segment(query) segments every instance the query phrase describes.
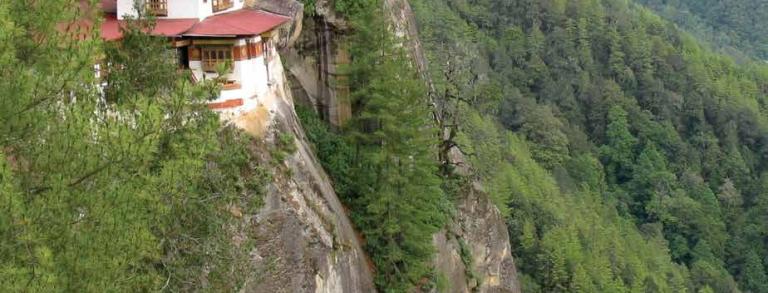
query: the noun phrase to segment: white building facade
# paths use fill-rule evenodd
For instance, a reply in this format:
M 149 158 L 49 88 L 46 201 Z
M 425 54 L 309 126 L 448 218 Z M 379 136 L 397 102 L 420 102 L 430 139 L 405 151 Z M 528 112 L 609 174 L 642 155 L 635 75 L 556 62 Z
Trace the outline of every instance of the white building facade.
M 106 14 L 105 21 L 102 25 L 102 36 L 105 40 L 116 41 L 122 37 L 119 28 L 125 16 L 136 15 L 135 7 L 144 7 L 146 12 L 157 16 L 156 24 L 152 34 L 168 38 L 176 50 L 180 69 L 189 70 L 193 80 L 198 82 L 213 80 L 222 84 L 221 94 L 209 103 L 209 107 L 218 111 L 248 111 L 258 102 L 259 97 L 268 94 L 274 81 L 274 69 L 281 68 L 278 53 L 273 40 L 279 27 L 291 18 L 255 9 L 243 8 L 245 0 L 104 0 L 102 5 Z M 135 6 L 134 1 L 142 1 L 139 6 Z
M 125 15 L 136 16 L 137 14 L 135 3 L 139 2 L 139 7 L 145 7 L 147 11 L 159 18 L 175 19 L 194 18 L 201 20 L 213 15 L 242 9 L 244 5 L 244 0 L 116 0 L 116 12 L 119 19 L 123 19 Z

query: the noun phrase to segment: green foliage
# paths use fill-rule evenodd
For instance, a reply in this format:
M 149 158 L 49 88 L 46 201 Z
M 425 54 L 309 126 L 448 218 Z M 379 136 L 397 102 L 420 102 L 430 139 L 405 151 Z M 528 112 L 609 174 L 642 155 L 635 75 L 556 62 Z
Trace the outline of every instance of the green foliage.
M 297 111 L 322 163 L 333 179 L 336 189 L 350 208 L 352 218 L 366 240 L 366 248 L 376 266 L 376 284 L 382 292 L 404 292 L 414 288 L 429 289 L 445 285 L 431 267 L 433 255 L 432 235 L 443 227 L 450 209 L 450 203 L 441 188 L 443 182 L 438 175 L 437 163 L 433 156 L 437 149 L 436 130 L 431 123 L 425 88 L 389 29 L 379 7 L 380 1 L 335 1 L 336 8 L 348 16 L 355 30 L 348 43 L 353 62 L 343 69 L 349 78 L 355 116 L 343 129 L 341 134 L 332 133 L 310 110 L 298 107 Z
M 256 273 L 264 268 L 252 267 L 249 254 L 253 241 L 258 236 L 244 226 L 248 224 L 242 220 L 243 215 L 255 214 L 261 206 L 266 185 L 270 180 L 270 176 L 262 166 L 257 165 L 248 147 L 252 139 L 238 130 L 228 127 L 218 133 L 219 146 L 204 158 L 203 165 L 189 171 L 198 174 L 187 188 L 177 191 L 181 193 L 178 197 L 170 198 L 166 204 L 174 212 L 170 218 L 158 228 L 163 230 L 164 239 L 170 243 L 163 249 L 168 256 L 164 260 L 164 272 L 169 275 L 169 288 L 187 290 L 197 289 L 215 291 L 224 291 L 237 290 L 245 283 L 255 278 Z M 243 242 L 236 246 L 231 243 L 232 236 L 239 230 L 248 231 Z M 164 185 L 165 188 L 179 188 L 174 185 Z M 202 274 L 207 276 L 205 282 L 199 278 Z
M 459 245 L 459 252 L 461 259 L 462 263 L 465 268 L 465 275 L 467 276 L 468 282 L 477 281 L 479 286 L 482 280 L 478 279 L 474 270 L 474 259 L 470 248 L 465 241 L 461 238 L 457 238 Z
M 32 1 L 0 2 L 0 96 L 0 174 L 0 260 L 0 289 L 11 292 L 192 291 L 198 290 L 236 291 L 255 269 L 247 260 L 248 249 L 235 248 L 231 242 L 232 228 L 243 223 L 233 215 L 233 210 L 252 213 L 258 206 L 267 176 L 263 170 L 251 162 L 247 148 L 250 140 L 233 130 L 219 130 L 218 118 L 202 105 L 204 91 L 177 78 L 174 67 L 156 55 L 164 50 L 162 40 L 149 38 L 131 24 L 125 32 L 126 42 L 123 47 L 100 43 L 97 30 L 84 42 L 72 37 L 80 32 L 62 32 L 56 28 L 61 23 L 71 23 L 83 13 L 72 2 L 53 0 L 42 4 Z M 109 77 L 105 100 L 96 88 L 93 73 L 94 56 L 104 56 L 106 63 L 115 65 Z
M 435 288 L 436 292 L 449 292 L 450 287 L 450 283 L 448 279 L 444 274 L 438 273 L 432 278 L 434 284 L 433 288 Z
M 381 2 L 376 0 L 333 0 L 334 6 L 336 11 L 344 15 L 351 16 L 356 16 L 360 14 L 368 13 L 373 10 L 377 10 L 378 9 L 377 5 Z
M 768 30 L 766 30 L 768 17 L 768 5 L 763 1 L 744 0 L 736 1 L 688 0 L 677 1 L 659 0 L 639 0 L 638 2 L 646 5 L 664 17 L 690 31 L 697 37 L 710 43 L 721 51 L 737 58 L 746 59 L 751 58 L 768 59 Z
M 178 78 L 173 58 L 169 58 L 168 54 L 174 53 L 165 43 L 150 35 L 142 32 L 152 29 L 154 25 L 152 21 L 144 19 L 128 19 L 124 31 L 124 38 L 119 42 L 104 42 L 104 51 L 109 64 L 130 64 L 135 66 L 110 66 L 105 69 L 109 72 L 104 81 L 106 85 L 104 90 L 107 101 L 121 103 L 130 103 L 127 100 L 138 95 L 150 97 L 163 95 L 168 89 L 168 85 L 175 83 Z
M 330 176 L 333 181 L 334 190 L 347 202 L 351 202 L 352 184 L 353 184 L 351 172 L 354 156 L 354 150 L 350 144 L 346 141 L 342 135 L 333 132 L 325 122 L 321 120 L 317 114 L 311 109 L 297 104 L 296 111 L 308 139 L 312 144 L 314 148 L 314 152 L 318 157 L 324 169 Z
M 291 133 L 285 133 L 281 132 L 276 134 L 275 141 L 275 145 L 271 152 L 272 159 L 275 164 L 279 164 L 283 162 L 290 155 L 296 152 L 297 148 L 295 138 Z
M 316 0 L 301 0 L 302 3 L 304 7 L 304 15 L 310 16 L 314 16 L 316 13 Z
M 561 121 L 554 116 L 550 107 L 545 106 L 537 108 L 531 113 L 528 121 L 524 122 L 521 131 L 526 134 L 527 139 L 538 146 L 534 149 L 533 155 L 544 167 L 551 168 L 561 165 L 568 159 L 568 140 L 566 136 L 562 131 L 564 127 Z
M 504 163 L 503 181 L 508 187 L 503 191 L 509 193 L 511 214 L 508 221 L 512 238 L 512 245 L 518 249 L 516 262 L 523 273 L 528 275 L 529 281 L 534 283 L 525 288 L 537 292 L 621 292 L 649 286 L 652 282 L 659 292 L 678 292 L 686 287 L 687 271 L 671 263 L 669 257 L 658 253 L 665 250 L 662 235 L 644 236 L 636 229 L 633 222 L 618 215 L 613 207 L 587 185 L 573 194 L 562 194 L 553 177 L 533 160 L 525 142 L 517 136 L 510 136 L 507 143 L 509 156 L 515 157 L 514 161 Z
M 620 107 L 615 106 L 611 108 L 608 114 L 608 124 L 606 132 L 606 143 L 601 149 L 601 155 L 608 177 L 617 181 L 612 183 L 625 183 L 631 176 L 632 170 L 630 169 L 633 164 L 634 158 L 633 158 L 637 141 L 635 137 L 630 133 L 627 118 L 627 113 Z
M 295 153 L 297 149 L 295 138 L 291 133 L 279 133 L 277 139 L 278 137 L 278 143 L 277 141 L 278 146 L 285 150 L 288 153 Z
M 762 292 L 766 267 L 766 220 L 756 215 L 764 211 L 764 182 L 758 177 L 766 172 L 765 146 L 768 141 L 768 120 L 765 115 L 768 84 L 768 67 L 757 63 L 736 64 L 733 60 L 704 49 L 698 42 L 641 6 L 622 0 L 568 1 L 482 0 L 478 1 L 420 0 L 413 2 L 436 93 L 449 92 L 471 101 L 476 95 L 475 88 L 486 87 L 497 93 L 489 103 L 465 103 L 460 112 L 455 142 L 465 151 L 473 168 L 509 222 L 513 244 L 526 292 L 734 292 L 745 291 Z M 689 1 L 654 1 L 668 6 L 685 5 L 707 6 Z M 738 15 L 759 15 L 763 11 L 746 13 L 741 6 L 723 10 L 740 11 Z M 464 75 L 478 76 L 472 83 L 454 82 Z M 725 7 L 734 1 L 724 1 L 711 7 Z M 749 8 L 756 1 L 744 1 Z M 725 11 L 706 11 L 711 15 Z M 457 68 L 452 63 L 467 64 Z
M 332 6 L 335 11 L 349 18 L 353 18 L 357 15 L 375 8 L 378 3 L 378 0 L 331 0 Z M 310 16 L 314 16 L 316 13 L 317 0 L 300 0 L 304 6 L 304 14 Z
M 367 242 L 366 246 L 377 266 L 376 284 L 384 291 L 401 292 L 415 285 L 431 271 L 430 263 L 434 252 L 431 243 L 432 235 L 443 226 L 446 216 L 446 199 L 440 187 L 441 181 L 437 175 L 437 166 L 432 155 L 436 150 L 436 141 L 432 138 L 436 130 L 432 129 L 424 85 L 410 66 L 403 51 L 397 47 L 385 22 L 377 9 L 360 14 L 354 22 L 357 30 L 351 41 L 350 52 L 354 58 L 348 69 L 354 102 L 358 115 L 350 124 L 348 130 L 357 153 L 351 173 L 355 183 L 353 195 L 356 214 L 352 215 L 362 229 Z

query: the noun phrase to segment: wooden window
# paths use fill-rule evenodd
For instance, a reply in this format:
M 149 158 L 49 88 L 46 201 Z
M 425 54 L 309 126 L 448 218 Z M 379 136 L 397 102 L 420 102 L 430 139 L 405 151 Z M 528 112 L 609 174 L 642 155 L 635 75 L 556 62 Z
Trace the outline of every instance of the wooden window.
M 219 64 L 232 64 L 232 47 L 203 47 L 202 50 L 202 66 L 204 71 L 211 72 L 215 72 Z
M 225 10 L 233 7 L 233 0 L 212 0 L 213 12 L 217 12 Z
M 145 0 L 145 2 L 147 12 L 156 16 L 167 16 L 168 14 L 168 9 L 167 0 Z

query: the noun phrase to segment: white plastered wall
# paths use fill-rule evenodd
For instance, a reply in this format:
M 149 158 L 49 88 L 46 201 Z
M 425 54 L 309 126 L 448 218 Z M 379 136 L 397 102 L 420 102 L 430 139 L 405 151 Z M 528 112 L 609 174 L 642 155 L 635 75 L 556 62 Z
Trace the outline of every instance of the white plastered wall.
M 284 99 L 288 96 L 285 90 L 284 70 L 279 55 L 274 55 L 270 69 L 270 75 L 272 75 L 272 84 L 267 87 L 266 82 L 262 91 L 257 98 L 249 99 L 245 99 L 243 105 L 238 107 L 221 109 L 215 110 L 223 120 L 241 127 L 245 124 L 254 124 L 247 116 L 251 113 L 258 113 L 261 109 L 268 113 L 273 113 L 277 110 L 279 102 L 278 100 L 283 99 L 283 101 L 291 103 L 292 101 Z M 268 127 L 268 123 L 262 127 Z M 266 71 L 263 75 L 266 76 Z
M 265 53 L 262 56 L 234 62 L 232 73 L 229 74 L 228 78 L 240 84 L 240 88 L 231 90 L 223 90 L 218 98 L 214 102 L 223 102 L 233 99 L 243 99 L 247 106 L 252 101 L 256 101 L 259 97 L 268 93 L 270 89 L 269 84 L 270 81 L 267 72 L 267 68 L 265 64 Z M 202 61 L 190 61 L 189 66 L 196 79 L 200 81 L 212 79 L 218 76 L 216 73 L 202 71 Z M 257 43 L 261 42 L 261 38 L 258 36 L 251 38 L 242 38 L 237 40 L 234 45 L 237 46 L 242 46 L 246 45 L 246 41 L 253 43 Z M 274 59 L 270 68 L 277 66 Z M 278 54 L 273 48 L 272 54 Z
M 168 15 L 164 17 L 158 17 L 164 19 L 197 18 L 202 20 L 205 16 L 201 16 L 202 7 L 206 4 L 210 7 L 210 0 L 168 0 Z M 136 11 L 133 4 L 137 1 L 147 1 L 145 0 L 118 0 L 117 7 L 117 13 L 118 19 L 123 19 L 125 15 L 136 16 Z
M 199 19 L 203 19 L 214 14 L 213 9 L 212 2 L 214 0 L 204 0 L 206 2 L 202 2 L 203 0 L 195 0 L 200 2 L 199 4 L 200 12 Z M 243 8 L 245 0 L 233 0 L 233 7 L 229 9 L 217 12 L 215 14 L 219 14 L 234 11 Z M 177 1 L 185 1 L 183 0 L 174 0 Z
M 168 16 L 159 18 L 164 19 L 195 18 L 201 20 L 209 16 L 213 15 L 212 0 L 168 0 Z M 142 1 L 140 0 L 118 0 L 117 5 L 117 14 L 119 19 L 123 19 L 124 14 L 135 16 L 136 12 L 134 8 L 134 1 Z M 233 0 L 233 7 L 229 9 L 215 13 L 218 14 L 228 12 L 240 9 L 244 6 L 244 0 Z

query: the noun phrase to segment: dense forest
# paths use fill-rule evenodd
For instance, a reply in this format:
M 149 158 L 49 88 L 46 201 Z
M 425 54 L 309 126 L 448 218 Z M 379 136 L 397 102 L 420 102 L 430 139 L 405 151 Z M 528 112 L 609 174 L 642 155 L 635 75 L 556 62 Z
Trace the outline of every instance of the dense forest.
M 698 38 L 719 49 L 723 52 L 742 60 L 746 58 L 757 58 L 761 60 L 768 60 L 768 2 L 757 0 L 718 1 L 706 0 L 684 0 L 680 1 L 658 0 L 639 0 L 638 2 L 646 5 L 662 16 L 676 23 L 686 30 L 692 33 Z
M 766 98 L 768 94 L 768 67 L 751 63 L 736 65 L 731 58 L 714 53 L 695 39 L 640 5 L 622 0 L 543 1 L 459 0 L 416 0 L 412 3 L 418 15 L 420 36 L 427 49 L 435 95 L 458 122 L 460 133 L 455 140 L 470 156 L 477 175 L 487 185 L 500 208 L 505 209 L 519 270 L 524 274 L 524 291 L 532 292 L 768 292 L 766 232 L 768 125 L 766 119 Z M 687 1 L 699 8 L 712 8 L 699 1 Z M 737 30 L 750 31 L 748 26 L 734 26 Z M 756 32 L 749 37 L 766 37 Z
M 366 237 L 378 271 L 378 286 L 385 291 L 400 291 L 409 286 L 440 287 L 440 277 L 423 266 L 428 257 L 428 235 L 441 225 L 440 217 L 451 217 L 451 200 L 455 192 L 473 180 L 481 180 L 507 219 L 513 248 L 525 292 L 768 292 L 767 256 L 768 162 L 768 122 L 765 115 L 768 90 L 768 67 L 715 53 L 700 41 L 641 5 L 623 0 L 515 0 L 413 0 L 429 66 L 427 87 L 409 82 L 413 64 L 402 60 L 399 42 L 380 27 L 373 5 L 349 14 L 356 29 L 350 42 L 353 61 L 349 68 L 356 119 L 339 132 L 331 132 L 308 110 L 300 111 L 320 156 L 345 200 L 352 206 L 352 216 Z M 759 55 L 760 29 L 733 22 L 732 30 L 742 32 L 730 40 L 710 39 L 722 46 L 738 45 L 747 52 Z M 456 176 L 443 158 L 443 146 L 458 145 L 474 169 L 470 177 Z M 733 21 L 759 17 L 765 10 L 744 9 L 729 18 Z M 441 163 L 437 179 L 430 175 L 427 150 Z M 403 127 L 433 132 L 433 141 L 421 141 Z M 423 175 L 416 181 L 400 169 L 406 156 L 410 162 L 409 170 Z M 431 114 L 419 108 L 426 102 L 434 105 Z M 434 118 L 430 126 L 422 119 L 427 116 Z M 434 190 L 439 178 L 442 193 Z M 419 189 L 406 189 L 418 183 Z
M 718 53 L 696 37 L 715 32 L 707 41 L 719 48 L 731 47 L 765 59 L 765 7 L 755 0 L 744 6 L 712 1 L 546 0 L 412 0 L 429 71 L 420 73 L 388 21 L 380 0 L 335 0 L 333 8 L 350 23 L 344 40 L 352 61 L 341 69 L 351 93 L 352 120 L 332 129 L 309 107 L 296 106 L 303 127 L 359 233 L 375 271 L 375 284 L 381 292 L 446 291 L 446 277 L 434 268 L 433 235 L 445 227 L 456 214 L 454 202 L 470 184 L 482 185 L 505 218 L 524 292 L 768 292 L 768 65 Z M 82 18 L 73 0 L 0 1 L 0 290 L 11 292 L 80 292 L 191 291 L 232 292 L 264 271 L 249 261 L 248 249 L 234 249 L 229 243 L 235 230 L 252 231 L 238 236 L 248 248 L 258 236 L 231 209 L 255 215 L 272 175 L 267 171 L 286 154 L 278 149 L 271 163 L 256 158 L 270 155 L 254 153 L 258 141 L 223 123 L 203 103 L 219 86 L 209 83 L 193 84 L 164 56 L 165 42 L 145 34 L 153 20 L 128 19 L 121 45 L 100 42 L 96 31 L 62 31 L 58 25 Z M 446 153 L 456 146 L 470 164 L 470 172 L 459 173 Z M 98 87 L 92 65 L 97 59 L 115 65 Z M 313 16 L 316 0 L 303 0 L 307 16 Z M 693 33 L 685 32 L 640 2 L 657 10 Z
M 436 128 L 431 119 L 426 87 L 391 31 L 383 12 L 381 1 L 337 1 L 335 8 L 349 19 L 354 28 L 349 41 L 349 48 L 353 61 L 342 70 L 349 78 L 347 86 L 352 89 L 351 100 L 354 117 L 338 132 L 333 131 L 309 108 L 298 108 L 297 111 L 323 165 L 334 180 L 337 192 L 350 209 L 350 216 L 366 240 L 365 247 L 377 269 L 375 285 L 384 292 L 405 292 L 416 286 L 425 290 L 440 287 L 438 276 L 431 266 L 435 251 L 432 245 L 432 235 L 444 226 L 452 208 L 443 184 L 434 155 L 437 151 Z

